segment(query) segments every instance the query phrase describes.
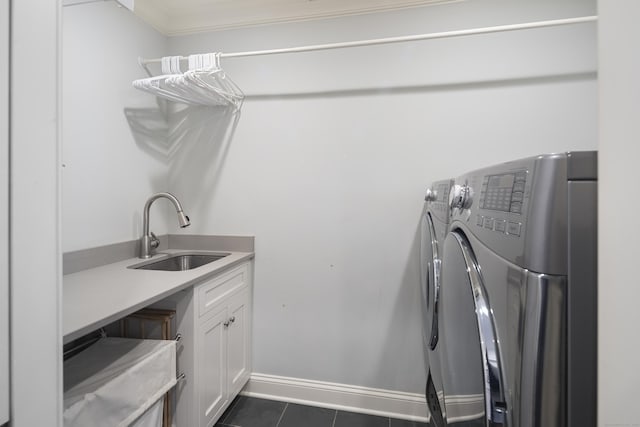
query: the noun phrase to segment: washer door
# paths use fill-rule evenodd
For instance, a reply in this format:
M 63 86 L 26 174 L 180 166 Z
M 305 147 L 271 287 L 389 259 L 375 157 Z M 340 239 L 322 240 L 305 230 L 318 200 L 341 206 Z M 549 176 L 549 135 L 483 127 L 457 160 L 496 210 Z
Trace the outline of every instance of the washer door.
M 434 224 L 430 212 L 426 212 L 423 217 L 421 227 L 421 284 L 423 324 L 423 340 L 426 347 L 430 350 L 434 349 L 438 341 L 438 306 L 441 262 L 439 255 L 437 239 Z
M 421 228 L 421 292 L 422 296 L 421 300 L 423 321 L 423 340 L 428 358 L 426 362 L 427 376 L 426 398 L 431 417 L 432 424 L 436 427 L 444 427 L 442 408 L 444 404 L 441 400 L 443 395 L 440 362 L 440 356 L 436 348 L 438 341 L 438 306 L 441 262 L 439 252 L 436 232 L 431 213 L 427 211 L 423 216 Z
M 506 408 L 499 354 L 492 313 L 478 264 L 468 241 L 460 229 L 449 233 L 444 244 L 442 271 L 442 285 L 440 299 L 440 355 L 445 407 L 445 416 L 447 425 L 466 425 L 493 427 L 506 426 Z

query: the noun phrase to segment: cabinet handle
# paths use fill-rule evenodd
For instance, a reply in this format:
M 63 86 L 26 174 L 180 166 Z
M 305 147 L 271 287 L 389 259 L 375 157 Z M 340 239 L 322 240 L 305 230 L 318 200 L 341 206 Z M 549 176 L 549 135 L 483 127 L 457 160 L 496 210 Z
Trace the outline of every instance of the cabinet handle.
M 235 321 L 235 316 L 230 317 L 229 319 L 222 324 L 226 327 L 227 327 L 232 323 L 236 322 Z

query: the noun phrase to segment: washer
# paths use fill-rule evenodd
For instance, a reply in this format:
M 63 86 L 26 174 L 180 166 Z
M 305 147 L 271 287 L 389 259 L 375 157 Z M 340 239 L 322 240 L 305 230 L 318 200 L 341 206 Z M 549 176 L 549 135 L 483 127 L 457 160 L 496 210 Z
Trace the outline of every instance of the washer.
M 438 331 L 437 358 L 440 362 L 443 400 L 442 415 L 444 425 L 502 427 L 587 427 L 596 425 L 597 241 L 597 156 L 595 152 L 573 152 L 537 156 L 475 171 L 457 178 L 450 192 L 451 223 L 443 246 L 441 284 L 438 305 Z
M 439 338 L 438 327 L 438 298 L 440 283 L 441 259 L 442 247 L 449 225 L 449 207 L 448 198 L 450 190 L 453 184 L 453 180 L 435 181 L 427 191 L 425 198 L 425 207 L 421 223 L 421 249 L 420 253 L 421 263 L 421 299 L 423 319 L 423 339 L 427 379 L 426 394 L 433 423 L 437 426 L 442 426 L 444 422 L 441 411 L 441 403 L 437 396 L 443 396 L 442 391 L 439 356 L 436 350 Z

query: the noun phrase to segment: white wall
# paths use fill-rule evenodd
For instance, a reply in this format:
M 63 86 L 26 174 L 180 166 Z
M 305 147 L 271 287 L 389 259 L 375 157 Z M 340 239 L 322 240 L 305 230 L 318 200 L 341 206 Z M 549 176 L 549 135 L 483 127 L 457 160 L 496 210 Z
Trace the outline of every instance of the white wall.
M 202 135 L 179 137 L 180 150 L 170 172 L 170 189 L 181 198 L 193 221 L 189 233 L 256 235 L 254 366 L 256 372 L 418 393 L 424 390 L 418 291 L 418 230 L 424 192 L 430 182 L 489 164 L 544 152 L 597 148 L 596 28 L 589 25 L 327 52 L 223 60 L 223 66 L 248 95 L 232 141 L 222 135 L 229 121 L 212 109 L 209 122 L 200 121 Z M 231 52 L 477 27 L 595 14 L 595 1 L 554 2 L 486 0 L 327 20 L 275 25 L 169 39 L 169 53 L 180 54 L 214 51 Z
M 166 39 L 126 9 L 118 7 L 116 2 L 99 2 L 63 7 L 63 84 L 62 88 L 63 114 L 63 250 L 68 251 L 140 238 L 143 206 L 150 194 L 167 189 L 167 166 L 162 160 L 148 154 L 152 148 L 143 132 L 133 132 L 125 115 L 125 108 L 142 128 L 152 132 L 160 118 L 154 99 L 132 88 L 132 80 L 147 76 L 137 62 L 139 55 L 162 56 L 165 49 Z M 165 209 L 154 206 L 152 214 L 152 230 L 159 234 L 166 233 Z
M 638 335 L 640 290 L 637 270 L 638 252 L 636 245 L 640 238 L 640 230 L 635 226 L 640 203 L 634 195 L 636 178 L 640 156 L 640 83 L 638 79 L 640 72 L 640 26 L 640 3 L 633 0 L 606 1 L 600 0 L 598 4 L 599 12 L 599 127 L 599 295 L 598 426 L 636 425 L 640 424 L 640 408 L 636 402 L 640 385 L 640 372 L 637 368 L 640 347 Z

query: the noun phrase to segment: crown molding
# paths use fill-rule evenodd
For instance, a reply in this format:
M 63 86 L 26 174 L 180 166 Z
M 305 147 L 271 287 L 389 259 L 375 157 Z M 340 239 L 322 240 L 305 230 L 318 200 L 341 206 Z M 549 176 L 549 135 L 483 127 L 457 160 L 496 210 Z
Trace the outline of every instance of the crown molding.
M 347 2 L 340 0 L 309 0 L 302 2 L 298 0 L 251 0 L 243 2 L 240 7 L 236 1 L 226 0 L 218 0 L 207 4 L 194 0 L 135 0 L 134 12 L 157 30 L 167 36 L 175 36 L 281 23 L 331 18 L 342 16 L 362 14 L 446 3 L 457 2 L 463 0 L 351 0 Z

